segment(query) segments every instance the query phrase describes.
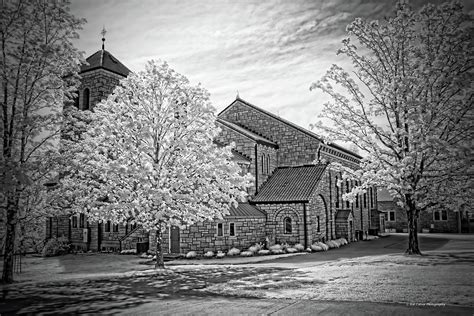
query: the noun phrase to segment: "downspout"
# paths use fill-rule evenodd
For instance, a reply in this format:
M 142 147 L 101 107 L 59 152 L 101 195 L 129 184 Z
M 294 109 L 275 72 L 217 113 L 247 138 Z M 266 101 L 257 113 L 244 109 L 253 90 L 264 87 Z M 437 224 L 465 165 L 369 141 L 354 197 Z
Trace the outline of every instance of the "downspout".
M 308 247 L 308 240 L 307 223 L 307 216 L 306 203 L 303 203 L 303 215 L 304 233 L 304 246 L 306 250 Z
M 332 203 L 332 179 L 330 169 L 328 173 L 329 175 L 329 209 L 331 209 L 333 204 Z M 327 206 L 326 209 L 326 239 L 329 240 L 328 230 L 329 224 L 328 226 L 329 221 L 328 216 L 329 218 L 329 211 Z
M 255 144 L 255 196 L 258 192 L 258 159 L 257 144 Z

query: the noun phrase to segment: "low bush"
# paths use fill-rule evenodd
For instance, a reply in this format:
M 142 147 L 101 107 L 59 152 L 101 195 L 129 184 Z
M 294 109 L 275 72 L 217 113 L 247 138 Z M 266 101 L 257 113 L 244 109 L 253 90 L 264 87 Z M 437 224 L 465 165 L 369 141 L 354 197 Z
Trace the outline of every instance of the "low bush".
M 120 250 L 120 254 L 136 254 L 136 249 L 126 249 L 121 251 Z
M 280 249 L 275 249 L 270 251 L 272 252 L 270 253 L 275 254 L 284 254 L 285 252 L 284 250 Z
M 204 255 L 205 258 L 210 258 L 214 257 L 214 252 L 212 251 L 207 251 Z
M 312 244 L 314 245 L 310 245 L 312 246 L 310 247 L 312 251 L 318 252 L 323 251 L 323 248 L 320 246 L 316 244 Z
M 240 250 L 236 248 L 233 248 L 229 250 L 227 254 L 227 255 L 231 256 L 235 256 L 240 254 L 241 251 Z
M 307 247 L 305 251 L 310 253 L 311 251 L 312 253 L 312 250 L 309 246 L 308 249 Z
M 48 240 L 42 250 L 42 256 L 45 257 L 55 256 L 62 255 L 69 253 L 71 249 L 71 245 L 66 237 L 60 237 L 58 238 L 52 238 Z
M 253 256 L 254 253 L 250 251 L 244 251 L 240 253 L 240 256 L 248 257 Z
M 317 242 L 313 245 L 316 245 L 320 247 L 325 251 L 329 250 L 329 246 L 324 243 L 321 242 Z
M 258 253 L 260 255 L 266 255 L 270 254 L 270 250 L 262 249 L 263 250 L 259 250 Z
M 285 251 L 288 253 L 295 253 L 299 251 L 295 248 L 291 247 L 287 247 Z
M 299 243 L 297 244 L 296 244 L 292 247 L 295 248 L 297 251 L 302 252 L 305 250 L 305 249 L 303 245 Z
M 226 256 L 226 254 L 224 253 L 225 252 L 219 251 L 218 252 L 216 255 L 217 258 L 222 258 Z
M 140 256 L 140 258 L 144 259 L 148 259 L 148 256 L 150 256 L 146 253 L 142 253 Z
M 189 259 L 195 258 L 197 257 L 197 253 L 194 251 L 190 251 L 186 254 L 186 258 Z
M 272 251 L 272 252 L 276 250 L 283 250 L 281 245 L 277 244 L 270 246 L 269 250 Z

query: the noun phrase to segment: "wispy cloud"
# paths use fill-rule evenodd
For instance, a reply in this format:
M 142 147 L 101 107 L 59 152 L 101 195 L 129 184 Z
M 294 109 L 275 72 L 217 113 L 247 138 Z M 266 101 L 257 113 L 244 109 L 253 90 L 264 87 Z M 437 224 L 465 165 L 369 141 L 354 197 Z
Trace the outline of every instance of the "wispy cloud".
M 323 103 L 327 101 L 327 97 L 317 92 L 309 92 L 309 86 L 323 75 L 333 62 L 344 65 L 348 62 L 335 53 L 345 35 L 346 26 L 357 17 L 372 19 L 381 19 L 392 12 L 394 1 L 359 0 L 299 1 L 221 0 L 180 1 L 164 0 L 104 1 L 82 0 L 72 2 L 73 13 L 88 20 L 77 45 L 89 55 L 100 48 L 100 31 L 104 24 L 108 30 L 106 48 L 132 70 L 137 71 L 142 70 L 147 60 L 160 59 L 168 61 L 171 66 L 195 83 L 201 82 L 211 93 L 211 100 L 219 111 L 234 100 L 237 89 L 241 97 L 252 103 L 275 113 L 304 127 L 315 121 Z M 414 0 L 412 5 L 420 6 L 424 1 Z

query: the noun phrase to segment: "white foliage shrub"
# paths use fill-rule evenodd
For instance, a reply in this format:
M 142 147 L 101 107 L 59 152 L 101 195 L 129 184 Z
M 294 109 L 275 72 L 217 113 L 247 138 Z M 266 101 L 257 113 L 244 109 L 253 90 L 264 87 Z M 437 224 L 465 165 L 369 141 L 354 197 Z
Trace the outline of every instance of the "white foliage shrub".
M 276 250 L 271 250 L 271 253 L 274 254 L 283 254 L 286 252 L 282 249 L 274 249 Z
M 259 247 L 255 246 L 250 246 L 252 247 L 249 247 L 248 251 L 253 252 L 251 253 L 256 253 L 260 250 Z
M 140 256 L 140 258 L 144 259 L 148 259 L 148 254 L 144 253 L 143 252 Z
M 258 253 L 260 255 L 266 255 L 270 254 L 270 250 L 262 249 L 263 250 L 259 250 Z
M 128 249 L 120 251 L 120 254 L 136 254 L 136 249 Z
M 269 248 L 271 252 L 279 250 L 282 250 L 282 246 L 278 244 L 274 244 L 276 245 L 273 245 Z
M 231 256 L 235 256 L 240 254 L 241 251 L 240 250 L 236 248 L 233 248 L 229 250 L 227 254 L 227 255 Z
M 301 252 L 305 250 L 304 246 L 302 244 L 298 243 L 299 244 L 296 244 L 292 247 L 296 249 L 297 249 L 297 251 Z
M 318 252 L 323 251 L 323 248 L 320 246 L 316 244 L 312 244 L 314 245 L 310 245 L 312 246 L 310 247 L 312 251 Z
M 248 257 L 253 256 L 254 253 L 250 251 L 244 251 L 240 253 L 241 256 Z
M 291 247 L 287 247 L 286 250 L 287 253 L 295 253 L 299 251 L 295 248 Z
M 186 254 L 186 258 L 191 259 L 191 258 L 195 258 L 197 257 L 197 253 L 194 251 L 190 251 Z
M 204 255 L 204 257 L 209 258 L 215 257 L 214 256 L 214 252 L 212 251 L 207 251 Z
M 226 256 L 226 254 L 224 253 L 225 252 L 219 251 L 218 252 L 216 255 L 217 258 L 222 258 Z
M 308 249 L 307 247 L 305 251 L 309 253 L 313 251 L 312 250 L 309 246 Z

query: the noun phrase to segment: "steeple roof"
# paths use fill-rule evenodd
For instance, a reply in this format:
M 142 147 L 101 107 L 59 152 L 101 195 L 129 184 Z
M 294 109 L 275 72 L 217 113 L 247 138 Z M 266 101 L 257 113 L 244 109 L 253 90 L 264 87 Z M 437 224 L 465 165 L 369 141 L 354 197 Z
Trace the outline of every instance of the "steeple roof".
M 89 65 L 82 65 L 81 68 L 80 73 L 84 73 L 90 71 L 98 69 L 104 69 L 125 77 L 131 72 L 131 71 L 116 58 L 112 54 L 106 50 L 100 50 L 95 53 L 87 58 L 86 60 Z

